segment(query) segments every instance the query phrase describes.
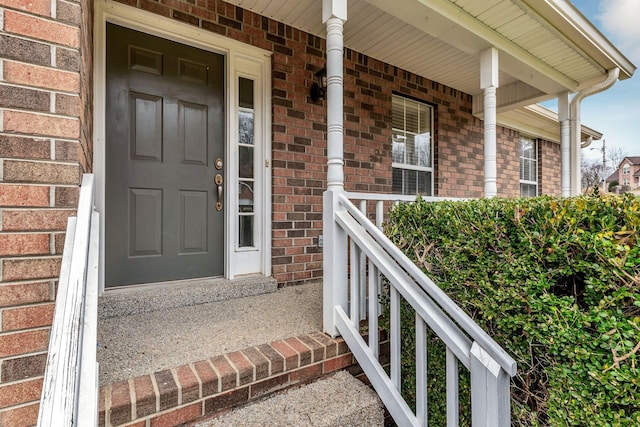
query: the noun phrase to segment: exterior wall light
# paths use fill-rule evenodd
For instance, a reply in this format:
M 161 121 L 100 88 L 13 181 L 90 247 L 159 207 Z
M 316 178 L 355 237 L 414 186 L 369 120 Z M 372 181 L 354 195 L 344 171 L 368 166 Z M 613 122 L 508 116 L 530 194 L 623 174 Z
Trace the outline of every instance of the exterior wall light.
M 311 99 L 315 104 L 320 98 L 325 100 L 325 96 L 327 85 L 327 72 L 326 67 L 324 67 L 315 73 L 316 81 L 312 86 L 310 92 Z

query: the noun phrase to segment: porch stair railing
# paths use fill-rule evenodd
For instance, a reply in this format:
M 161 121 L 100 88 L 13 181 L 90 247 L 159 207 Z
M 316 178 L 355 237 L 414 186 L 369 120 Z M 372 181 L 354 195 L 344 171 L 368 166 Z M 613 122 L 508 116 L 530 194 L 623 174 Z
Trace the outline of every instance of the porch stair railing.
M 96 358 L 97 328 L 99 226 L 99 215 L 94 209 L 94 178 L 92 174 L 85 174 L 82 180 L 76 217 L 69 217 L 62 260 L 55 311 L 51 331 L 48 354 L 37 426 L 96 426 L 98 422 L 98 368 Z
M 326 333 L 342 336 L 397 424 L 405 426 L 426 426 L 428 422 L 427 409 L 427 335 L 430 328 L 446 346 L 446 412 L 447 426 L 457 426 L 459 422 L 459 362 L 470 371 L 471 397 L 471 417 L 473 427 L 510 427 L 510 379 L 517 372 L 516 362 L 454 302 L 383 234 L 381 227 L 384 203 L 412 200 L 400 196 L 348 193 L 341 191 L 326 191 L 324 198 L 324 240 L 325 252 L 324 327 Z M 401 396 L 401 324 L 400 307 L 402 298 L 415 310 L 416 348 L 416 408 L 415 413 Z M 381 287 L 381 277 L 385 277 L 390 289 L 390 376 L 378 360 L 378 318 L 382 311 L 378 299 Z M 360 321 L 368 319 L 368 341 L 364 339 L 359 331 Z M 375 224 L 367 218 L 366 207 L 375 205 Z M 360 210 L 351 200 L 359 201 Z

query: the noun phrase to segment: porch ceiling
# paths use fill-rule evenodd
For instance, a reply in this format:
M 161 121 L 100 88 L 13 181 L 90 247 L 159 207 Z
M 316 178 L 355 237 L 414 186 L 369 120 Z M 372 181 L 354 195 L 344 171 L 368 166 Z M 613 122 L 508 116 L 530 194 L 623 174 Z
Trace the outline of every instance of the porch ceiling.
M 555 97 L 566 90 L 573 92 L 605 79 L 607 69 L 621 67 L 620 79 L 630 78 L 636 68 L 566 0 L 348 0 L 348 19 L 344 27 L 345 46 L 430 79 L 473 95 L 481 94 L 479 55 L 482 50 L 494 45 L 500 52 L 500 90 L 506 92 L 505 110 Z M 271 0 L 225 0 L 234 4 L 324 38 L 326 34 L 322 21 L 322 0 L 305 0 L 276 2 Z

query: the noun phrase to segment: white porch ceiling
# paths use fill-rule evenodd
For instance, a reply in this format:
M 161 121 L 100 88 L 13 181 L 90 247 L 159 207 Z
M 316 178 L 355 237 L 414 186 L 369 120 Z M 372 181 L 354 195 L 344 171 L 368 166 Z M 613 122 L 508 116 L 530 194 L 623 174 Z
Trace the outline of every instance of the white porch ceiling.
M 616 66 L 621 68 L 620 79 L 626 79 L 634 73 L 635 67 L 612 45 L 566 0 L 348 0 L 348 17 L 344 29 L 344 42 L 346 47 L 427 78 L 473 95 L 481 94 L 479 54 L 484 49 L 494 45 L 500 52 L 500 89 L 523 97 L 509 100 L 502 106 L 507 110 L 554 97 L 567 90 L 573 92 L 605 79 L 607 70 Z M 231 3 L 321 37 L 327 36 L 322 21 L 322 0 L 225 0 Z

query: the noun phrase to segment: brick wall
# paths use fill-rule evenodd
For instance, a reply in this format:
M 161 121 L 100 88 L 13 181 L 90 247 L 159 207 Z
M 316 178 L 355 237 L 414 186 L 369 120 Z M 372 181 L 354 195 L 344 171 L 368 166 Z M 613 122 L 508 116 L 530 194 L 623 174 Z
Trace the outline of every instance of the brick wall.
M 82 108 L 89 117 L 90 104 L 82 106 L 79 92 L 88 88 L 86 76 L 80 76 L 81 45 L 86 53 L 90 45 L 80 29 L 82 6 L 77 0 L 0 0 L 0 166 L 0 426 L 33 425 L 36 420 L 50 328 L 54 308 L 53 304 L 67 217 L 74 213 L 77 201 L 77 185 L 79 181 L 78 147 L 81 133 L 87 147 L 90 137 L 90 124 L 79 120 Z M 91 31 L 85 26 L 84 33 Z
M 561 157 L 560 144 L 543 140 L 539 140 L 538 153 L 539 162 L 538 167 L 539 194 L 544 195 L 561 196 Z
M 0 0 L 0 259 L 0 425 L 28 424 L 34 421 L 41 384 L 66 221 L 76 207 L 80 172 L 92 169 L 92 2 L 75 0 Z M 322 193 L 325 186 L 326 162 L 326 110 L 323 100 L 314 105 L 308 93 L 316 71 L 324 65 L 325 40 L 218 0 L 120 0 L 126 4 L 187 23 L 273 52 L 272 62 L 273 166 L 273 275 L 283 285 L 315 279 L 322 275 L 321 251 L 317 246 L 317 237 L 321 232 Z M 391 188 L 391 94 L 404 94 L 435 106 L 435 191 L 438 195 L 480 197 L 483 191 L 483 124 L 471 115 L 471 96 L 348 49 L 345 50 L 345 167 L 346 189 L 367 192 L 389 192 Z M 498 127 L 498 187 L 500 196 L 518 196 L 518 132 Z M 541 192 L 550 193 L 559 187 L 559 148 L 557 144 L 541 143 Z
M 191 0 L 154 1 L 138 0 L 119 0 L 124 3 L 215 32 L 273 52 L 272 62 L 273 164 L 273 274 L 281 285 L 317 279 L 322 273 L 321 249 L 317 247 L 317 238 L 322 232 L 322 193 L 325 186 L 326 164 L 326 110 L 324 100 L 314 104 L 309 95 L 315 72 L 324 66 L 325 43 L 322 39 L 286 25 L 220 1 L 198 2 Z M 435 195 L 480 198 L 483 194 L 483 122 L 472 116 L 472 96 L 345 48 L 345 134 L 344 145 L 346 190 L 366 192 L 391 192 L 391 98 L 394 93 L 408 96 L 435 105 Z M 498 126 L 498 190 L 500 196 L 519 196 L 519 133 Z

